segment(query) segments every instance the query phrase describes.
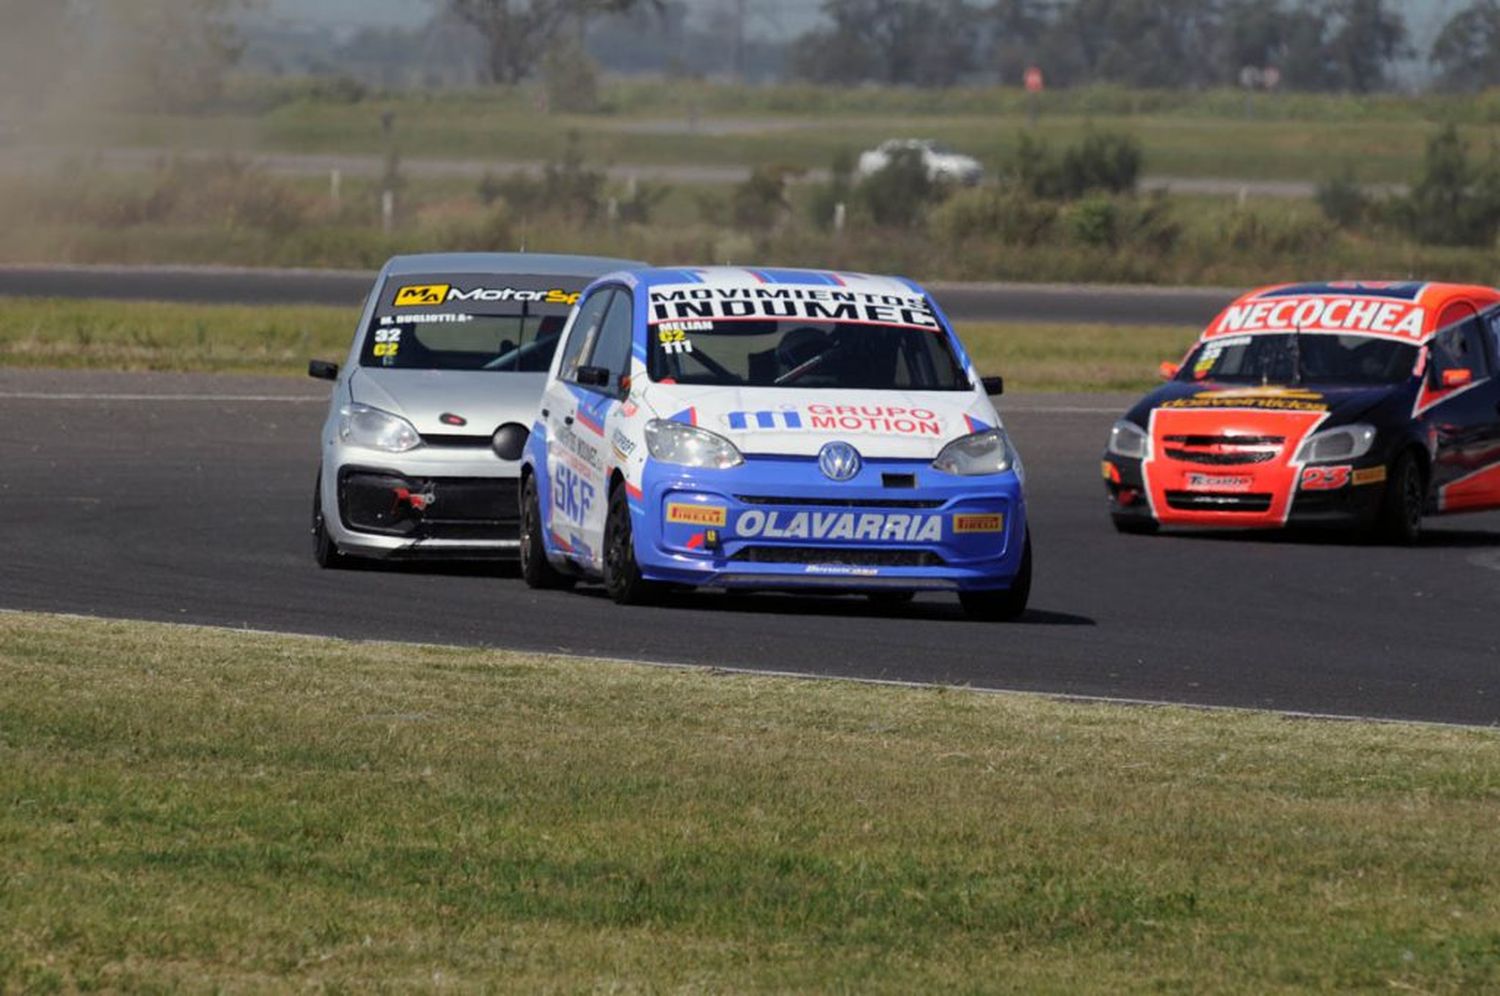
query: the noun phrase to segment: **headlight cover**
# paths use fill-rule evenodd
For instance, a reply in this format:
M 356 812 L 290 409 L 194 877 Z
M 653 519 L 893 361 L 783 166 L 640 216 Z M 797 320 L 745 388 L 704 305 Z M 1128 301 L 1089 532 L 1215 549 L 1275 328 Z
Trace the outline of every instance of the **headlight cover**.
M 668 420 L 654 419 L 645 424 L 644 432 L 649 454 L 654 459 L 667 463 L 700 468 L 727 469 L 743 464 L 743 457 L 735 446 L 727 439 L 707 430 Z
M 1016 455 L 1004 429 L 994 428 L 958 438 L 947 444 L 933 461 L 932 466 L 939 471 L 960 476 L 971 476 L 1001 473 L 1012 469 L 1016 463 Z
M 1120 420 L 1115 422 L 1111 428 L 1107 448 L 1109 453 L 1123 457 L 1135 459 L 1144 459 L 1148 457 L 1150 449 L 1150 440 L 1145 430 L 1129 420 Z
M 396 453 L 408 451 L 421 445 L 421 437 L 415 428 L 405 419 L 379 409 L 356 403 L 341 407 L 338 431 L 340 440 L 347 444 Z
M 1373 425 L 1358 423 L 1319 432 L 1309 437 L 1298 450 L 1295 462 L 1301 464 L 1352 460 L 1367 454 L 1375 442 L 1377 431 Z

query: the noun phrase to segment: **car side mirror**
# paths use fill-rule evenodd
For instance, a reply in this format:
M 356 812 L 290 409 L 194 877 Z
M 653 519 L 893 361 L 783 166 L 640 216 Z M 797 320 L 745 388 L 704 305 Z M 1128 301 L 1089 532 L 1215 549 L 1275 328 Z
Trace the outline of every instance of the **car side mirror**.
M 1004 377 L 996 375 L 994 376 L 986 376 L 981 378 L 981 384 L 986 394 L 990 396 L 999 396 L 1004 394 Z
M 1175 379 L 1181 371 L 1181 364 L 1169 361 L 1163 361 L 1158 368 L 1158 372 L 1162 380 L 1169 381 Z
M 1442 388 L 1454 388 L 1464 386 L 1473 382 L 1474 378 L 1473 371 L 1466 368 L 1444 369 L 1439 377 Z
M 336 380 L 340 369 L 338 363 L 320 360 L 311 360 L 308 365 L 308 376 L 331 381 Z
M 611 373 L 607 368 L 594 366 L 581 366 L 576 370 L 575 379 L 579 385 L 593 387 L 608 387 L 611 383 Z

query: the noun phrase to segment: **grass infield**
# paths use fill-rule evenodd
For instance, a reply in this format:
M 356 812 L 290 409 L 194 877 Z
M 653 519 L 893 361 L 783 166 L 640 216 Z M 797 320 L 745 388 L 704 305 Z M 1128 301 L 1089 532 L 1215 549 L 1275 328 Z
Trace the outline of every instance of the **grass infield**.
M 1066 703 L 1040 698 L 729 675 L 492 651 L 372 644 L 34 615 L 0 614 L 0 990 L 374 988 L 644 991 L 1340 991 L 1473 992 L 1500 987 L 1500 737 L 1494 731 L 1291 719 L 1262 714 Z
M 0 365 L 18 367 L 253 373 L 304 375 L 308 358 L 344 359 L 358 315 L 351 309 L 312 307 L 260 307 L 0 298 Z M 1159 361 L 1179 358 L 1197 334 L 1190 328 L 1010 323 L 960 323 L 959 332 L 982 372 L 1005 374 L 1008 387 L 1020 390 L 1128 390 L 1152 385 Z

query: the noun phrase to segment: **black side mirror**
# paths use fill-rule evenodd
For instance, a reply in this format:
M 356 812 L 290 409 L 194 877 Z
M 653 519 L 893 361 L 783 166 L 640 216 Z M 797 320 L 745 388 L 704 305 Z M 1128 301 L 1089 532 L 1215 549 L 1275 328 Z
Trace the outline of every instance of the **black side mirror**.
M 582 366 L 577 369 L 575 376 L 577 383 L 582 386 L 595 387 L 609 387 L 612 379 L 611 373 L 607 368 L 594 366 Z
M 339 364 L 333 362 L 320 360 L 311 360 L 308 365 L 308 373 L 310 377 L 332 381 L 337 378 L 339 371 Z
M 1002 376 L 995 376 L 986 376 L 981 378 L 981 383 L 987 395 L 992 396 L 999 396 L 1004 394 L 1004 380 Z

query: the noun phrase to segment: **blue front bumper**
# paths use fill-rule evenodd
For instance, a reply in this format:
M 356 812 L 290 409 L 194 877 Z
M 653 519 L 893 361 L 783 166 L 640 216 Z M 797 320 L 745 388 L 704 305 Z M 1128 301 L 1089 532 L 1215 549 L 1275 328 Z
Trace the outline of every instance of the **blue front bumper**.
M 836 483 L 821 475 L 815 459 L 751 457 L 740 467 L 722 471 L 646 462 L 642 491 L 630 494 L 637 560 L 645 578 L 695 586 L 747 588 L 812 588 L 861 591 L 902 590 L 964 591 L 1009 588 L 1020 568 L 1026 533 L 1026 512 L 1021 483 L 1014 473 L 962 478 L 938 472 L 922 461 L 867 461 L 853 481 Z

